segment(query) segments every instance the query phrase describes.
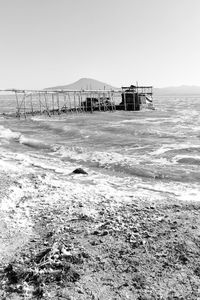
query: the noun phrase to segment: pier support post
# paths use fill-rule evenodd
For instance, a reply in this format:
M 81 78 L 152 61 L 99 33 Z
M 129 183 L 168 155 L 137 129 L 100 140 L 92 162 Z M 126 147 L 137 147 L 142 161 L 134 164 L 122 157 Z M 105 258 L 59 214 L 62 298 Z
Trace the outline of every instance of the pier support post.
M 98 92 L 98 101 L 99 111 L 101 111 L 100 97 L 100 92 Z
M 106 107 L 105 98 L 105 93 L 103 93 L 103 103 L 104 113 L 106 111 Z
M 64 100 L 64 104 L 63 109 L 66 114 L 67 112 L 67 105 L 66 94 L 65 93 L 63 94 Z
M 55 105 L 54 100 L 54 96 L 53 92 L 51 96 L 52 100 L 52 112 L 54 116 L 55 110 Z
M 60 115 L 60 104 L 59 93 L 57 93 L 57 103 L 58 115 Z
M 39 91 L 38 95 L 39 101 L 39 106 L 40 114 L 42 114 L 42 108 L 41 99 L 41 95 Z
M 81 101 L 81 92 L 79 92 L 78 95 L 79 108 L 79 112 L 82 112 Z
M 126 96 L 126 92 L 124 92 L 124 106 L 125 112 L 127 109 Z
M 20 109 L 18 96 L 17 92 L 15 92 L 16 102 L 17 103 L 16 110 L 16 117 L 20 118 Z
M 48 105 L 47 94 L 48 93 L 44 93 L 45 105 L 46 111 L 49 117 L 51 116 Z
M 32 117 L 34 114 L 33 101 L 32 94 L 31 92 L 30 97 L 31 109 Z
M 136 98 L 135 95 L 134 90 L 133 93 L 133 111 L 135 111 L 135 103 L 136 99 L 134 98 Z
M 68 94 L 69 107 L 70 112 L 72 112 L 71 100 L 70 96 L 70 92 L 68 92 L 67 96 Z
M 93 113 L 93 106 L 92 95 L 92 91 L 90 97 L 91 113 Z
M 76 92 L 74 92 L 74 109 L 76 112 L 77 114 L 77 110 L 76 99 Z
M 26 95 L 24 91 L 23 104 L 24 102 L 24 116 L 26 120 Z

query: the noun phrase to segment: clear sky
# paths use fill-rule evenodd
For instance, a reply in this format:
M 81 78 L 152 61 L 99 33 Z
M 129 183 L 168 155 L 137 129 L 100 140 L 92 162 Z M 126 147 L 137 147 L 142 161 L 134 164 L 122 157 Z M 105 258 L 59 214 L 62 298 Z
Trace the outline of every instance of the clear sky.
M 200 85 L 200 0 L 0 0 L 0 88 L 41 88 L 71 83 L 82 77 L 88 77 L 100 80 L 118 87 L 134 83 L 137 81 L 141 84 L 151 84 L 157 87 L 186 84 L 191 85 Z

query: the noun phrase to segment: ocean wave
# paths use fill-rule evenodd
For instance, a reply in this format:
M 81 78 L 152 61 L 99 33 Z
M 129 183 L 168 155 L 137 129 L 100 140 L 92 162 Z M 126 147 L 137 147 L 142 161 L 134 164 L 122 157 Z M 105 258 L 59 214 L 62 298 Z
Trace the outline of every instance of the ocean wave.
M 19 138 L 19 143 L 36 149 L 42 149 L 53 150 L 53 145 L 50 145 L 41 141 L 41 140 L 34 139 L 25 137 L 26 136 L 21 135 Z
M 0 139 L 8 140 L 15 139 L 20 139 L 18 138 L 22 135 L 21 134 L 20 132 L 15 132 L 9 129 L 10 128 L 5 128 L 4 126 L 0 125 Z
M 46 134 L 52 134 L 56 136 L 63 136 L 64 134 L 64 139 L 69 138 L 75 138 L 80 137 L 81 133 L 80 131 L 80 127 L 75 124 L 67 124 L 66 121 L 60 120 L 53 120 L 51 123 L 49 120 L 41 121 L 40 119 L 38 123 L 37 121 L 37 126 L 39 126 L 40 130 L 41 130 L 48 133 Z
M 147 178 L 162 179 L 167 177 L 167 172 L 163 173 L 157 168 L 152 168 L 152 162 L 149 157 L 141 156 L 135 157 L 127 155 L 127 156 L 122 153 L 111 152 L 91 151 L 89 149 L 85 149 L 81 147 L 75 147 L 69 148 L 65 147 L 61 147 L 56 153 L 56 154 L 61 156 L 61 160 L 65 161 L 76 162 L 80 163 L 87 166 L 87 167 L 98 168 L 121 173 L 134 176 Z M 157 160 L 157 165 L 163 165 L 169 163 L 165 159 Z
M 200 151 L 200 145 L 182 144 L 171 144 L 169 145 L 161 145 L 160 148 L 159 148 L 151 153 L 151 155 L 156 156 L 169 156 L 172 158 L 174 158 L 176 156 L 178 151 L 178 154 L 192 153 L 199 153 Z
M 184 156 L 180 157 L 175 157 L 175 160 L 177 163 L 191 165 L 200 165 L 200 157 L 199 157 Z
M 143 155 L 138 154 L 136 157 L 135 153 L 132 155 L 127 155 L 123 152 L 124 153 L 119 153 L 112 151 L 95 151 L 91 149 L 87 149 L 82 147 L 71 147 L 61 146 L 59 150 L 51 154 L 57 156 L 64 162 L 76 163 L 80 164 L 89 168 L 100 169 L 105 170 L 114 174 L 117 173 L 127 177 L 138 177 L 146 179 L 155 180 L 181 182 L 194 182 L 199 181 L 200 177 L 199 171 L 191 168 L 185 168 L 185 166 L 176 163 L 175 161 L 166 159 L 162 157 L 153 157 L 150 155 L 145 154 Z

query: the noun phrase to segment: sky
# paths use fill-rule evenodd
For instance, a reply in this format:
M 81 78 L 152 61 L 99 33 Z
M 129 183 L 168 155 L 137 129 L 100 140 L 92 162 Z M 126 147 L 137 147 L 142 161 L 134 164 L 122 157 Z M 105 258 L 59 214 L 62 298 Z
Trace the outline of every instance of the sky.
M 83 77 L 92 78 L 102 81 L 117 87 L 133 84 L 137 82 L 141 85 L 145 84 L 160 87 L 182 85 L 200 85 L 200 0 L 0 0 L 0 89 L 12 88 L 37 89 L 59 85 L 69 84 Z

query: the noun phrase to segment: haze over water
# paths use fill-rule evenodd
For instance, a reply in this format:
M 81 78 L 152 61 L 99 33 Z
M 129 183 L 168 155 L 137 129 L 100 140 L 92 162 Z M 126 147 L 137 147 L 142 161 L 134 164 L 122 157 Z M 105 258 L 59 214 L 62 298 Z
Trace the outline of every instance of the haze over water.
M 108 176 L 112 182 L 118 184 L 117 177 L 121 179 L 119 189 L 133 190 L 140 195 L 153 193 L 185 200 L 198 200 L 200 193 L 199 183 L 200 177 L 200 107 L 199 96 L 159 97 L 154 102 L 156 111 L 127 112 L 123 111 L 113 112 L 96 112 L 92 114 L 71 114 L 56 116 L 50 118 L 43 115 L 31 117 L 26 120 L 22 119 L 0 117 L 0 141 L 1 145 L 0 164 L 3 169 L 21 166 L 23 173 L 23 167 L 30 166 L 39 170 L 48 170 L 65 176 L 76 167 L 83 167 L 90 175 L 94 172 Z M 2 111 L 14 110 L 15 102 L 1 100 L 0 104 Z

